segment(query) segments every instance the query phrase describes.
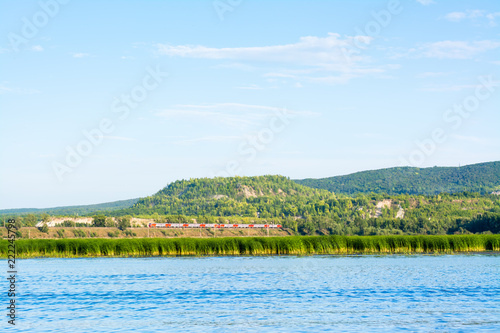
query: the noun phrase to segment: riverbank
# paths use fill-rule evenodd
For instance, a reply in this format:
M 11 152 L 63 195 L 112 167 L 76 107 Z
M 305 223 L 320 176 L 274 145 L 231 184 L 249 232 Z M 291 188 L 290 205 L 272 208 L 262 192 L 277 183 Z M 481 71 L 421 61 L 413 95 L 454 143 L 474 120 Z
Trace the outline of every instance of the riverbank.
M 125 239 L 23 239 L 15 241 L 17 258 L 54 257 L 117 257 L 140 256 L 197 256 L 214 255 L 218 256 L 251 255 L 275 255 L 372 254 L 383 254 L 398 253 L 402 254 L 421 253 L 443 253 L 500 251 L 500 234 L 493 235 L 436 235 L 414 236 L 296 236 L 282 237 L 242 237 L 210 238 L 187 238 L 171 239 L 159 238 Z M 3 239 L 0 243 L 0 256 L 6 259 L 8 250 L 8 241 Z

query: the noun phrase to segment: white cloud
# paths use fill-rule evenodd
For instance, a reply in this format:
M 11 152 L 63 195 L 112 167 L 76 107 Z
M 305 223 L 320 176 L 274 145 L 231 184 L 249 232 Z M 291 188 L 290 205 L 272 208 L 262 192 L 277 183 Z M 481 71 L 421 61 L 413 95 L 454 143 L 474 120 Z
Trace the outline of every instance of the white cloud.
M 37 154 L 36 156 L 40 158 L 52 158 L 56 157 L 56 154 Z
M 32 46 L 31 49 L 33 51 L 40 52 L 44 50 L 42 46 L 38 45 L 34 45 L 36 46 Z
M 421 47 L 410 50 L 409 54 L 414 54 L 422 57 L 444 59 L 469 59 L 473 58 L 479 54 L 487 51 L 495 49 L 500 47 L 500 42 L 487 40 L 482 41 L 476 41 L 472 42 L 462 41 L 443 41 L 425 44 Z
M 446 19 L 453 22 L 458 22 L 466 18 L 466 14 L 463 12 L 452 12 L 445 15 L 445 17 Z
M 439 77 L 448 75 L 451 73 L 441 72 L 424 72 L 419 74 L 418 75 L 417 73 L 416 78 L 422 78 L 435 77 Z
M 432 0 L 415 0 L 419 3 L 426 6 L 432 4 L 436 3 Z
M 264 74 L 264 77 L 271 77 L 288 78 L 295 78 L 296 76 L 297 75 L 283 73 L 271 72 L 272 73 L 268 73 Z
M 198 45 L 180 45 L 156 44 L 157 52 L 162 55 L 174 57 L 199 58 L 217 60 L 232 60 L 238 62 L 227 65 L 217 65 L 222 66 L 248 70 L 256 68 L 252 66 L 260 66 L 267 67 L 271 62 L 274 69 L 277 64 L 282 67 L 264 75 L 266 77 L 294 78 L 297 73 L 293 71 L 301 71 L 302 75 L 306 73 L 325 76 L 325 72 L 342 73 L 334 75 L 326 75 L 327 81 L 346 82 L 351 78 L 385 71 L 385 69 L 377 68 L 367 68 L 362 64 L 369 64 L 370 58 L 360 53 L 372 42 L 373 38 L 366 36 L 349 36 L 342 38 L 339 34 L 330 33 L 325 37 L 317 37 L 313 36 L 301 37 L 298 42 L 290 44 L 265 46 L 226 48 L 215 48 Z M 341 78 L 338 80 L 330 80 L 332 76 Z M 318 81 L 318 76 L 309 78 Z M 251 68 L 245 63 L 252 63 Z
M 240 140 L 243 138 L 239 136 L 207 136 L 205 137 L 176 141 L 175 143 L 178 144 L 189 144 L 203 142 L 224 142 L 231 141 Z
M 104 136 L 105 139 L 113 140 L 124 141 L 136 141 L 136 139 L 127 137 L 115 136 Z
M 37 94 L 41 92 L 40 91 L 35 89 L 26 89 L 14 87 L 10 87 L 6 85 L 5 84 L 0 84 L 0 95 L 5 94 L 27 95 Z
M 489 140 L 485 138 L 474 136 L 455 135 L 451 135 L 452 138 L 456 140 L 465 141 L 470 143 L 481 144 L 486 144 L 491 143 L 490 140 Z
M 263 89 L 263 88 L 255 84 L 252 84 L 248 86 L 244 86 L 238 87 L 238 89 L 249 90 L 259 90 Z
M 499 16 L 500 18 L 500 12 L 494 12 L 496 13 L 491 13 L 486 15 L 486 16 L 489 20 L 489 24 L 492 28 L 493 27 L 497 26 L 496 20 Z
M 482 19 L 484 22 L 484 18 L 488 20 L 488 25 L 492 27 L 498 26 L 496 21 L 499 16 L 500 18 L 500 12 L 496 12 L 488 13 L 486 11 L 477 9 L 475 10 L 469 10 L 462 12 L 451 12 L 445 15 L 444 18 L 449 21 L 454 22 L 460 22 L 464 20 L 475 20 L 475 22 L 482 22 L 477 20 Z
M 237 128 L 245 128 L 261 126 L 263 122 L 281 112 L 283 108 L 267 106 L 235 103 L 215 103 L 217 104 L 189 105 L 175 105 L 174 107 L 158 111 L 155 115 L 166 119 L 181 118 L 185 118 L 191 121 L 211 122 L 221 124 L 225 126 Z M 286 110 L 286 113 L 308 117 L 319 115 L 317 113 L 306 111 L 296 111 Z
M 310 36 L 300 38 L 299 42 L 291 44 L 268 46 L 228 48 L 212 48 L 198 45 L 194 46 L 184 45 L 174 46 L 163 44 L 156 44 L 159 54 L 170 56 L 176 56 L 194 58 L 217 59 L 233 59 L 270 62 L 289 63 L 308 65 L 346 63 L 346 58 L 342 52 L 342 48 L 348 48 L 353 46 L 353 37 L 342 39 L 339 34 L 329 33 L 326 38 Z
M 121 56 L 120 59 L 125 60 L 131 60 L 136 59 L 132 56 Z
M 425 88 L 421 89 L 424 91 L 437 92 L 456 91 L 467 90 L 472 90 L 482 86 L 483 85 L 465 84 L 461 85 L 455 84 L 443 84 L 439 85 L 430 85 Z M 496 87 L 500 85 L 500 81 L 493 81 L 490 85 Z
M 88 57 L 91 55 L 87 53 L 72 53 L 72 56 L 75 58 L 81 58 Z
M 444 18 L 448 20 L 449 21 L 455 22 L 459 22 L 463 20 L 464 19 L 473 19 L 479 17 L 483 17 L 484 15 L 484 10 L 475 9 L 473 10 L 467 10 L 464 12 L 453 12 L 446 14 Z
M 253 71 L 257 68 L 256 67 L 245 64 L 239 63 L 230 63 L 226 64 L 220 64 L 212 67 L 215 68 L 225 68 L 241 70 L 246 71 Z

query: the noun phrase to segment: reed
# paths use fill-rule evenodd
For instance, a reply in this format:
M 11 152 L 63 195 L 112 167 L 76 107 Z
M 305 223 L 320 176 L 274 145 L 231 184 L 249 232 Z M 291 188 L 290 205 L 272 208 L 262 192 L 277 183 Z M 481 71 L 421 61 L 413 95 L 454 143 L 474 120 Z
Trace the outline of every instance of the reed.
M 301 255 L 324 254 L 362 254 L 395 253 L 444 253 L 469 252 L 500 251 L 500 234 L 493 235 L 448 235 L 400 236 L 302 236 L 276 237 L 196 238 L 186 238 L 168 239 L 162 238 L 108 239 L 24 239 L 16 241 L 17 258 L 44 257 L 91 257 L 162 256 L 247 255 Z M 0 256 L 6 259 L 8 250 L 8 241 L 3 239 L 0 243 Z

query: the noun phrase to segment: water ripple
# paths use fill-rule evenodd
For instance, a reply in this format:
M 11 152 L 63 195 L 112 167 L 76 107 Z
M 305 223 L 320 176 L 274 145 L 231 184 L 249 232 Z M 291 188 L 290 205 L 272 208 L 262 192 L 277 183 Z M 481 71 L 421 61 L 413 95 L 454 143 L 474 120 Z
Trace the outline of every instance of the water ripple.
M 263 332 L 308 332 L 325 331 L 348 332 L 439 331 L 500 331 L 500 264 L 498 256 L 487 255 L 415 256 L 383 256 L 243 257 L 169 258 L 28 259 L 19 261 L 18 328 L 20 332 L 127 332 L 131 331 L 152 332 Z

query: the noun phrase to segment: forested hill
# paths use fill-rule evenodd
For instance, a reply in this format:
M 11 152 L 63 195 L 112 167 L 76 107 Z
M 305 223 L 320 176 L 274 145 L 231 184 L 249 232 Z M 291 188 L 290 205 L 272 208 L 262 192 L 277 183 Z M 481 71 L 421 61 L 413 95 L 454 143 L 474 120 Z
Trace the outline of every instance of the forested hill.
M 360 172 L 348 175 L 327 178 L 294 180 L 299 184 L 311 187 L 349 195 L 360 193 L 385 193 L 393 195 L 403 194 L 433 195 L 445 192 L 454 193 L 466 191 L 470 192 L 489 193 L 500 189 L 500 161 L 456 167 L 434 167 L 428 168 L 400 167 Z
M 298 184 L 286 177 L 280 176 L 258 176 L 254 177 L 205 178 L 175 181 L 154 195 L 140 199 L 133 207 L 115 212 L 119 214 L 169 214 L 221 216 L 257 216 L 257 212 L 262 217 L 294 216 L 303 212 L 308 206 L 316 204 L 322 200 L 334 199 L 335 195 L 325 190 L 315 189 Z
M 52 215 L 64 215 L 68 216 L 75 215 L 84 215 L 93 213 L 98 212 L 105 212 L 129 207 L 136 203 L 139 199 L 130 199 L 124 200 L 117 201 L 98 204 L 85 205 L 67 206 L 58 207 L 50 208 L 44 208 L 40 209 L 36 208 L 31 208 L 9 209 L 0 210 L 0 215 L 10 215 L 29 214 L 27 213 L 35 214 L 39 214 L 46 213 Z

